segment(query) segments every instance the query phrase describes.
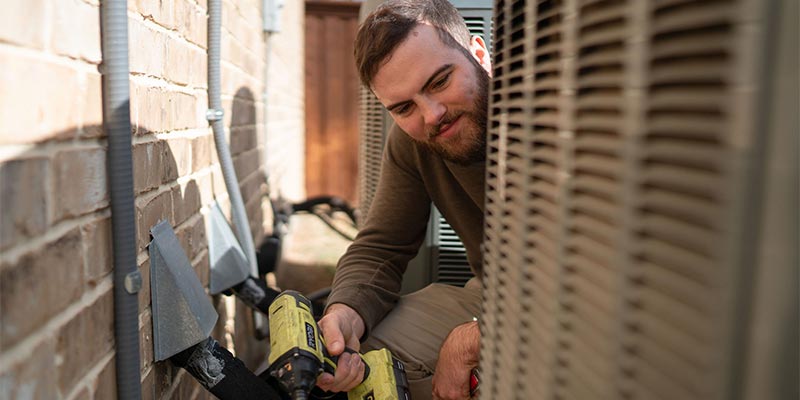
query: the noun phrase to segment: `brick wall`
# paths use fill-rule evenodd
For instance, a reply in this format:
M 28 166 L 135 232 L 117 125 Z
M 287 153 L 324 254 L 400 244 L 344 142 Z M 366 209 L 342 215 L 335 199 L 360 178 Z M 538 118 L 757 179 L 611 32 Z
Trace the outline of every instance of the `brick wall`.
M 108 184 L 106 169 L 107 141 L 102 126 L 100 19 L 99 0 L 8 0 L 0 17 L 0 229 L 0 398 L 60 399 L 115 398 L 111 235 Z M 170 220 L 203 284 L 208 282 L 208 250 L 204 221 L 209 205 L 218 200 L 229 213 L 229 203 L 210 129 L 207 123 L 206 0 L 128 0 L 135 197 L 138 263 L 146 282 L 139 296 L 140 351 L 143 398 L 209 398 L 188 375 L 166 363 L 153 363 L 148 253 L 149 227 L 161 219 Z M 222 71 L 225 125 L 256 245 L 270 229 L 268 194 L 298 199 L 303 198 L 303 3 L 287 0 L 282 15 L 283 31 L 270 38 L 269 57 L 261 31 L 261 0 L 227 0 L 223 2 Z M 266 343 L 253 340 L 251 315 L 237 300 L 210 297 L 221 316 L 213 335 L 254 369 L 263 360 Z M 267 129 L 264 133 L 264 69 L 268 65 Z

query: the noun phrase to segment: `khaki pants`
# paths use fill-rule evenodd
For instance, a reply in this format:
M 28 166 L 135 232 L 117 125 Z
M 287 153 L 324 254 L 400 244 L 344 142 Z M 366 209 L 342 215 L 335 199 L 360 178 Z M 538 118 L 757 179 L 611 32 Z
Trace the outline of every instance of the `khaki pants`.
M 432 377 L 438 358 L 438 353 L 442 343 L 452 329 L 479 316 L 481 305 L 481 296 L 480 283 L 474 278 L 463 288 L 441 284 L 432 284 L 418 291 L 402 297 L 395 307 L 373 330 L 362 346 L 363 352 L 375 349 L 389 348 L 393 355 L 405 364 L 413 400 L 426 400 L 432 397 Z

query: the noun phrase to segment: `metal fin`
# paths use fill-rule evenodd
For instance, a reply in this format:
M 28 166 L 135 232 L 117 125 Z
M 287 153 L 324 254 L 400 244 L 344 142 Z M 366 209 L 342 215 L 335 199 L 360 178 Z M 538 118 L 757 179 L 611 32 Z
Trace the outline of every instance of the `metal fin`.
M 159 361 L 164 360 L 196 344 L 209 337 L 212 329 L 218 319 L 218 315 L 189 261 L 172 228 L 167 221 L 161 221 L 150 230 L 154 240 L 149 244 L 151 290 L 154 338 L 154 360 Z
M 208 232 L 209 254 L 211 268 L 210 283 L 210 294 L 218 294 L 244 281 L 249 275 L 249 265 L 245 255 L 218 204 L 214 203 L 211 207 L 206 226 Z

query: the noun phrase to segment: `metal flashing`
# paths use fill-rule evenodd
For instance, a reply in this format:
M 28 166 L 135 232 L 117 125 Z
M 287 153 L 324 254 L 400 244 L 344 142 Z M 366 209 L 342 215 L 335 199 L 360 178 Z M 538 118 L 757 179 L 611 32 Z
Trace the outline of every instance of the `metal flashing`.
M 161 221 L 151 229 L 153 239 L 149 246 L 153 328 L 154 360 L 159 361 L 164 360 L 200 342 L 208 337 L 218 318 L 218 314 L 211 304 L 207 295 L 179 242 L 170 224 L 166 221 Z
M 249 267 L 247 259 L 217 202 L 211 206 L 209 215 L 206 221 L 206 229 L 208 233 L 209 256 L 211 272 L 209 280 L 209 291 L 212 295 L 220 293 L 244 281 L 249 275 Z

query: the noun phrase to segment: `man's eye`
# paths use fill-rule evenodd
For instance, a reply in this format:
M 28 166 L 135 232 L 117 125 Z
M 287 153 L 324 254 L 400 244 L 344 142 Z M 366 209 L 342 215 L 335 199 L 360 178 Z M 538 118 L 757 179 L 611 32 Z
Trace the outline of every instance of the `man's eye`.
M 451 73 L 447 73 L 441 78 L 434 82 L 431 86 L 432 89 L 437 89 L 443 87 L 448 81 Z
M 407 104 L 406 104 L 399 107 L 395 108 L 394 113 L 400 115 L 404 115 L 408 113 L 411 109 L 411 105 Z

